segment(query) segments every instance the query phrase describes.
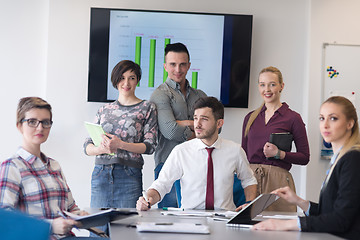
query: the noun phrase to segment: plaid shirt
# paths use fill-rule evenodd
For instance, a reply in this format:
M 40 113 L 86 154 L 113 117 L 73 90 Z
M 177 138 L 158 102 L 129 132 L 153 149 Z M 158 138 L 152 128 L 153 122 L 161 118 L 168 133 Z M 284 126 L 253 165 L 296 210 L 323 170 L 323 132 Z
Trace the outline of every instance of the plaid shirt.
M 43 155 L 46 160 L 44 164 L 41 159 L 31 154 L 22 148 L 19 148 L 15 155 L 11 158 L 1 163 L 0 168 L 0 207 L 18 209 L 29 214 L 37 216 L 41 218 L 52 219 L 59 217 L 58 210 L 70 211 L 79 210 L 74 200 L 66 181 L 60 166 L 58 162 Z

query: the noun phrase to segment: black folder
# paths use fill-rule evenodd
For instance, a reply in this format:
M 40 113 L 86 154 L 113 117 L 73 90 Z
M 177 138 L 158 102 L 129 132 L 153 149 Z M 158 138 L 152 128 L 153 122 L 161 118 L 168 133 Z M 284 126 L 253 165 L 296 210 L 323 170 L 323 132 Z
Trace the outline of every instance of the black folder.
M 279 149 L 286 152 L 290 152 L 292 147 L 293 136 L 292 134 L 288 132 L 283 132 L 285 133 L 271 133 L 269 138 L 269 142 L 277 146 L 278 148 Z
M 133 215 L 137 215 L 138 214 L 136 210 L 134 209 L 109 209 L 107 210 L 98 212 L 90 215 L 80 216 L 68 212 L 64 212 L 67 216 L 68 217 L 73 219 L 81 223 L 81 225 L 79 228 L 87 229 L 88 228 L 104 225 L 110 222 L 111 222 L 125 218 Z

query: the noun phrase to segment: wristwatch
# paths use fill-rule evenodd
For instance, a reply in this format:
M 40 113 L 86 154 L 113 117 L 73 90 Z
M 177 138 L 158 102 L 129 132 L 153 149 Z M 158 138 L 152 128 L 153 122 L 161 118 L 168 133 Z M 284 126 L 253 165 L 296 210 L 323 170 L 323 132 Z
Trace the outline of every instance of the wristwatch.
M 276 159 L 280 159 L 280 149 L 278 149 L 278 151 L 276 155 L 273 157 Z

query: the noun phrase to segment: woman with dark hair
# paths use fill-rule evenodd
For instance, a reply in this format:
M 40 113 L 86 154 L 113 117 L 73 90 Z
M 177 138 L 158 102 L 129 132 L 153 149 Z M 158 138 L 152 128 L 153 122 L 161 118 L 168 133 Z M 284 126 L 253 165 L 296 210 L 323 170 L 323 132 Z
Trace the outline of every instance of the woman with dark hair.
M 305 212 L 305 216 L 301 217 L 297 220 L 272 220 L 262 222 L 254 226 L 254 229 L 261 230 L 294 230 L 312 232 L 325 232 L 334 234 L 347 239 L 359 239 L 360 233 L 360 176 L 359 172 L 360 166 L 360 138 L 358 120 L 356 109 L 348 99 L 338 96 L 328 98 L 323 104 L 320 109 L 320 131 L 322 136 L 326 142 L 331 143 L 334 154 L 331 160 L 329 171 L 325 179 L 321 190 L 318 204 L 303 199 L 297 196 L 294 191 L 287 187 L 278 189 L 272 192 L 289 202 L 297 205 Z
M 157 114 L 155 105 L 148 101 L 142 100 L 135 96 L 135 90 L 137 85 L 141 78 L 141 70 L 138 64 L 128 60 L 122 60 L 113 69 L 111 75 L 111 80 L 113 87 L 117 89 L 119 93 L 117 100 L 111 103 L 106 104 L 99 109 L 96 115 L 95 123 L 100 124 L 106 133 L 103 137 L 100 146 L 95 146 L 89 137 L 84 144 L 85 154 L 95 156 L 95 167 L 92 174 L 91 187 L 91 207 L 96 208 L 135 208 L 137 199 L 142 195 L 142 169 L 144 162 L 142 154 L 152 154 L 157 146 L 157 135 L 158 131 L 157 120 Z
M 305 126 L 300 115 L 296 112 L 290 109 L 286 103 L 279 100 L 284 87 L 283 77 L 279 69 L 272 67 L 266 67 L 259 73 L 258 86 L 259 92 L 264 102 L 258 109 L 249 113 L 244 119 L 243 128 L 242 146 L 246 152 L 252 169 L 258 182 L 258 194 L 268 193 L 280 187 L 288 186 L 295 191 L 295 185 L 290 170 L 292 164 L 306 165 L 309 161 L 309 149 Z M 280 149 L 275 145 L 269 142 L 269 138 L 272 133 L 292 133 L 296 148 L 296 152 L 287 152 Z M 280 199 L 266 209 L 269 211 L 297 211 L 296 206 L 288 204 L 286 201 Z

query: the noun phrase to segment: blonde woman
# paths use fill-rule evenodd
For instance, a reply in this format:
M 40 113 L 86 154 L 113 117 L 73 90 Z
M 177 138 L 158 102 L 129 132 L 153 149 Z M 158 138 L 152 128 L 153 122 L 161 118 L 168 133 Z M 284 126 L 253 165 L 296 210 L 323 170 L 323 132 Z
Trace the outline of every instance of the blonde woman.
M 287 187 L 278 189 L 273 192 L 282 198 L 290 202 L 299 206 L 305 213 L 306 217 L 301 217 L 297 220 L 277 220 L 265 221 L 254 226 L 254 229 L 261 230 L 293 230 L 315 232 L 326 232 L 334 234 L 347 239 L 359 239 L 360 233 L 360 176 L 359 172 L 360 166 L 360 141 L 358 119 L 355 107 L 349 100 L 343 97 L 336 96 L 330 98 L 323 103 L 320 110 L 320 131 L 325 141 L 332 144 L 334 154 L 330 163 L 331 165 L 321 190 L 318 204 L 303 199 L 297 196 L 292 190 Z
M 79 223 L 70 219 L 64 219 L 61 215 L 61 211 L 68 211 L 77 214 L 88 214 L 79 210 L 74 200 L 58 161 L 51 158 L 44 154 L 41 150 L 41 145 L 47 140 L 53 123 L 52 118 L 52 109 L 49 103 L 38 97 L 26 97 L 19 100 L 17 111 L 17 118 L 16 125 L 18 130 L 22 136 L 22 144 L 12 157 L 2 162 L 0 166 L 0 207 L 7 209 L 14 209 L 45 219 L 51 223 L 51 227 L 52 239 L 57 238 L 72 239 L 74 234 L 70 230 Z
M 252 169 L 258 181 L 258 194 L 264 193 L 268 193 L 280 187 L 288 186 L 295 191 L 295 185 L 291 174 L 289 171 L 293 164 L 306 165 L 309 161 L 309 149 L 305 126 L 300 115 L 294 111 L 290 109 L 286 103 L 280 101 L 281 92 L 284 90 L 284 84 L 281 72 L 276 67 L 266 67 L 259 73 L 258 86 L 259 92 L 264 102 L 258 109 L 249 113 L 244 120 L 243 127 L 242 146 L 246 152 Z M 292 133 L 297 152 L 286 152 L 281 150 L 275 145 L 268 142 L 271 133 L 285 133 L 287 132 Z M 278 200 L 266 210 L 273 211 L 296 211 L 296 206 L 288 203 L 283 200 Z

